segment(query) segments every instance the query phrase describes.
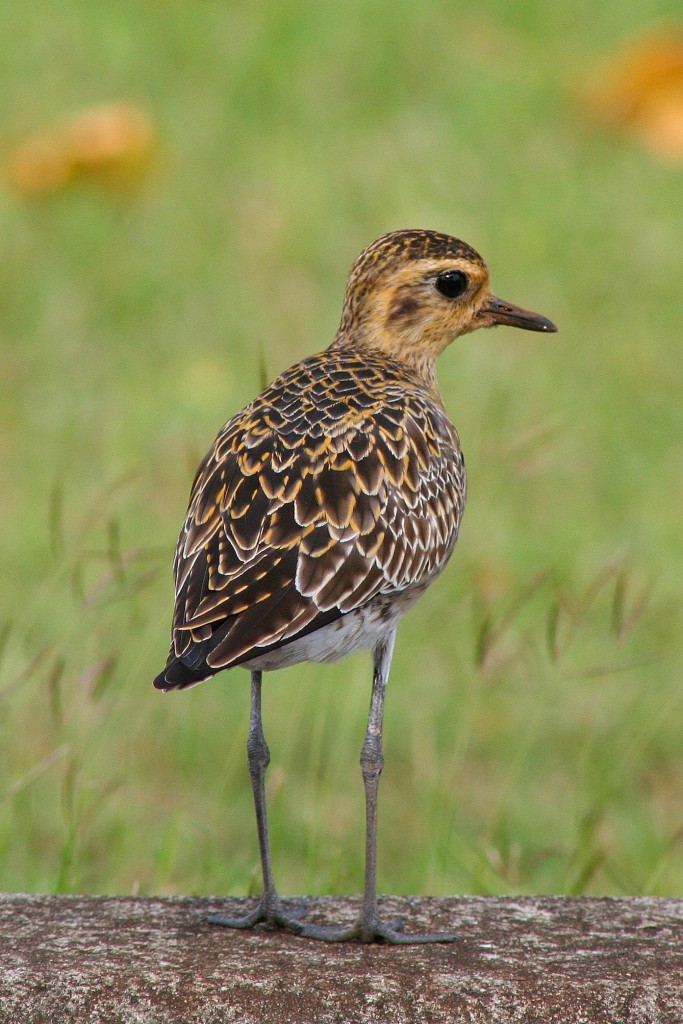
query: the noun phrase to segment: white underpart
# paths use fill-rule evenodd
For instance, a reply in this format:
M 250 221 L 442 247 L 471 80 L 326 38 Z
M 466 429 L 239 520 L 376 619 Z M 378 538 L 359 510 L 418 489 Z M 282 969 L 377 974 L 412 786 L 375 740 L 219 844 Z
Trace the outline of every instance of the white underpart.
M 426 587 L 415 587 L 392 596 L 390 601 L 380 596 L 361 608 L 355 610 L 301 638 L 292 641 L 282 647 L 251 659 L 239 666 L 249 670 L 270 671 L 292 666 L 305 661 L 318 662 L 331 662 L 339 660 L 362 649 L 374 650 L 380 641 L 395 629 L 400 619 L 426 589 Z

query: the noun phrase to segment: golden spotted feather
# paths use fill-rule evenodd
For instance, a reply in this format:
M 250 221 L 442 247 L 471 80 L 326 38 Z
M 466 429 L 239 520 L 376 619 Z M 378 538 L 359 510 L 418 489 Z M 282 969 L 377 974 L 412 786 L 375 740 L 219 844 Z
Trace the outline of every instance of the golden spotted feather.
M 255 400 L 226 424 L 198 470 L 175 558 L 176 602 L 169 662 L 156 684 L 165 688 L 189 686 L 225 669 L 278 649 L 368 605 L 415 589 L 421 591 L 441 570 L 453 551 L 465 500 L 465 471 L 457 434 L 432 387 L 418 373 L 384 355 L 366 351 L 356 354 L 337 344 L 285 371 Z

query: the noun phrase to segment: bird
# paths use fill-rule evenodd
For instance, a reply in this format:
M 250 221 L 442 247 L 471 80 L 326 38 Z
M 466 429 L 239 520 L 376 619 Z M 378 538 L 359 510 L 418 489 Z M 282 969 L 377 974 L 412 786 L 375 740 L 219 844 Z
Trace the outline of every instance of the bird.
M 402 921 L 383 921 L 377 894 L 377 801 L 383 761 L 382 729 L 385 693 L 399 621 L 443 571 L 454 549 L 466 501 L 466 471 L 458 434 L 446 411 L 436 378 L 436 359 L 453 340 L 480 327 L 503 325 L 550 334 L 558 329 L 549 319 L 495 297 L 484 260 L 470 245 L 444 232 L 407 228 L 383 235 L 366 247 L 350 269 L 338 332 L 330 346 L 287 369 L 223 426 L 196 473 L 174 560 L 175 602 L 169 659 L 153 685 L 164 691 L 185 689 L 238 665 L 252 673 L 247 759 L 253 793 L 264 890 L 253 910 L 241 916 L 211 915 L 211 923 L 241 930 L 263 923 L 309 939 L 400 944 L 454 941 L 454 932 L 406 933 Z M 288 907 L 274 884 L 264 782 L 270 754 L 261 722 L 262 673 L 305 662 L 333 662 L 363 648 L 371 653 L 373 666 L 370 708 L 360 760 L 365 790 L 365 888 L 358 920 L 351 926 L 325 926 L 306 921 L 306 903 Z

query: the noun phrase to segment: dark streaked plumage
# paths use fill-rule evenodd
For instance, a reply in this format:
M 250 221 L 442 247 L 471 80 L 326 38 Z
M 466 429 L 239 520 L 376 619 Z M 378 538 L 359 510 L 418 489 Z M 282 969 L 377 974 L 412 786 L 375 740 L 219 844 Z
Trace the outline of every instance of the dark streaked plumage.
M 539 331 L 556 330 L 548 320 L 495 299 L 489 288 L 487 268 L 479 255 L 464 242 L 434 231 L 400 231 L 375 240 L 360 256 L 350 273 L 338 336 L 328 349 L 286 370 L 259 396 L 225 425 L 198 470 L 175 558 L 176 599 L 170 658 L 154 684 L 161 689 L 184 688 L 239 664 L 252 670 L 252 731 L 250 760 L 264 872 L 264 895 L 257 913 L 244 920 L 217 919 L 219 923 L 242 926 L 264 919 L 311 937 L 421 941 L 435 936 L 403 936 L 378 921 L 374 891 L 374 803 L 368 789 L 368 852 L 365 909 L 355 930 L 343 933 L 316 928 L 285 913 L 272 882 L 263 789 L 267 750 L 260 725 L 261 672 L 306 660 L 329 661 L 366 646 L 375 656 L 373 702 L 362 762 L 372 763 L 375 790 L 381 764 L 381 710 L 394 633 L 400 617 L 440 573 L 453 551 L 465 502 L 466 477 L 458 436 L 444 409 L 435 374 L 436 357 L 457 335 L 500 322 Z
M 203 463 L 194 484 L 187 518 L 177 549 L 175 570 L 177 593 L 172 655 L 161 685 L 187 686 L 219 671 L 282 647 L 370 601 L 422 586 L 442 569 L 452 551 L 465 500 L 465 472 L 456 432 L 439 404 L 416 373 L 374 353 L 356 354 L 337 345 L 281 374 L 266 391 L 225 426 Z

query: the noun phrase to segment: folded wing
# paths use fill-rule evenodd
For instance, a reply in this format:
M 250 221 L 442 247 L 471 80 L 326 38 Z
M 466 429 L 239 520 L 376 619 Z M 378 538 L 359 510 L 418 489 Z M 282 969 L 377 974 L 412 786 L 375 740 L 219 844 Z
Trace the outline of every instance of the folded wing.
M 366 361 L 356 367 L 346 358 L 341 366 L 322 355 L 291 369 L 223 429 L 197 472 L 175 558 L 176 599 L 171 650 L 166 668 L 154 683 L 161 688 L 183 687 L 298 639 L 371 601 L 375 596 L 403 590 L 438 572 L 453 549 L 464 501 L 464 470 L 455 433 L 444 413 L 404 387 L 386 389 L 387 366 L 377 368 L 378 384 L 375 388 Z

